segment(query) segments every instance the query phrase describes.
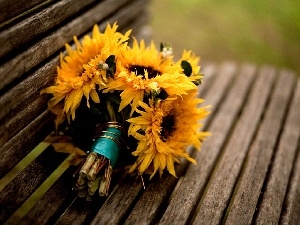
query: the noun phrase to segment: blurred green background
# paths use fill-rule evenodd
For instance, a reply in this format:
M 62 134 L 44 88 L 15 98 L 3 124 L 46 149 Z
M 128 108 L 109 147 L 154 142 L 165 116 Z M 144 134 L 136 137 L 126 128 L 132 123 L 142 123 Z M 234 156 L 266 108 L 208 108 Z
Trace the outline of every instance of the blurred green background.
M 238 62 L 250 62 L 258 64 L 270 64 L 279 67 L 285 67 L 293 69 L 300 73 L 300 68 L 299 64 L 300 56 L 300 0 L 292 0 L 279 1 L 271 0 L 229 0 L 225 1 L 217 0 L 152 0 L 150 7 L 151 18 L 150 23 L 153 34 L 153 38 L 158 47 L 159 42 L 166 42 L 171 43 L 174 49 L 175 56 L 179 56 L 183 49 L 193 50 L 196 54 L 201 56 L 201 61 L 205 63 L 210 61 L 219 62 L 226 60 L 232 60 Z

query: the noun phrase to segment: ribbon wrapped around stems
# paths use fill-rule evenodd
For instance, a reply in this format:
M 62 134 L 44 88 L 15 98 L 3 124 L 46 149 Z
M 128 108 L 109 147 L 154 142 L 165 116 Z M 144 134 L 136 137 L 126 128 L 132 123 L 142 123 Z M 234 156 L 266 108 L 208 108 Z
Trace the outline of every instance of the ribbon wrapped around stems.
M 107 196 L 109 189 L 113 170 L 116 166 L 120 153 L 126 148 L 126 144 L 124 140 L 126 136 L 122 126 L 116 122 L 109 122 L 104 124 L 96 129 L 96 133 L 88 155 L 84 163 L 79 172 L 79 176 L 75 187 L 78 191 L 78 196 L 90 200 L 97 190 L 99 188 L 99 196 Z

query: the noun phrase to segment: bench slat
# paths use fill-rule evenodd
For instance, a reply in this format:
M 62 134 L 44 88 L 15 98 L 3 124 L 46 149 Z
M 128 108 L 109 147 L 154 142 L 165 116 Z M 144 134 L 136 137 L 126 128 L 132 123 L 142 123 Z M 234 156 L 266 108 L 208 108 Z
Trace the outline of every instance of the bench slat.
M 232 201 L 232 205 L 228 210 L 229 212 L 226 220 L 226 224 L 242 223 L 249 224 L 251 223 L 253 214 L 254 214 L 257 202 L 268 170 L 268 166 L 271 161 L 271 159 L 277 139 L 279 136 L 281 127 L 288 104 L 289 103 L 295 81 L 295 76 L 284 76 L 287 74 L 281 73 L 279 77 L 271 98 L 270 103 L 265 114 L 257 135 L 248 153 L 244 167 L 244 170 L 241 175 L 236 188 Z M 247 202 L 247 207 L 241 207 Z
M 5 132 L 2 129 L 7 129 L 6 133 L 11 128 L 7 125 L 12 121 L 15 121 L 19 119 L 15 119 L 23 114 L 22 111 L 22 107 L 25 108 L 33 102 L 37 100 L 45 97 L 40 96 L 40 90 L 44 87 L 50 85 L 53 81 L 53 77 L 56 71 L 56 66 L 58 62 L 58 59 L 53 59 L 48 62 L 40 68 L 39 68 L 31 74 L 31 76 L 26 79 L 12 88 L 0 97 L 0 107 L 4 110 L 1 110 L 0 115 L 0 119 L 3 125 L 7 123 L 4 128 L 1 128 L 1 132 Z M 9 134 L 5 134 L 6 138 L 1 141 L 1 143 L 8 141 L 13 135 Z M 20 122 L 19 127 L 15 127 L 17 133 L 27 125 L 26 123 L 22 127 Z M 44 101 L 43 107 L 39 107 L 43 110 L 47 109 L 46 108 L 46 101 Z M 32 121 L 35 117 L 31 118 L 31 122 Z M 2 139 L 2 133 L 0 138 Z M 31 116 L 29 115 L 23 115 L 26 116 Z
M 2 45 L 0 51 L 0 58 L 20 48 L 24 45 L 30 41 L 35 39 L 54 27 L 65 21 L 70 17 L 86 7 L 96 0 L 87 0 L 83 1 L 77 0 L 62 0 L 64 1 L 59 1 L 42 10 L 14 25 L 6 29 L 0 33 L 0 43 L 5 43 L 5 45 Z
M 299 148 L 300 150 L 299 142 L 298 145 L 298 152 L 295 159 L 295 164 L 293 168 L 293 172 L 289 183 L 285 201 L 284 202 L 283 206 L 283 210 L 279 224 L 289 225 L 290 224 L 299 224 L 300 220 L 300 213 L 299 215 L 300 209 L 300 153 Z
M 12 5 L 12 3 L 11 0 L 1 0 L 0 3 L 1 7 L 0 16 L 0 23 L 2 23 L 12 19 L 15 17 L 19 16 L 19 15 L 24 13 L 33 8 L 38 6 L 44 2 L 46 1 L 44 0 L 33 0 L 27 1 L 29 0 L 24 0 L 14 1 Z
M 74 185 L 74 179 L 72 175 L 75 171 L 74 172 L 74 168 L 71 168 L 66 171 L 42 197 L 22 220 L 22 225 L 29 224 L 27 225 L 36 224 L 42 225 L 45 224 L 54 224 L 55 222 L 60 216 L 64 210 L 75 198 L 77 194 L 71 190 Z
M 262 200 L 259 208 L 258 209 L 258 215 L 256 219 L 256 224 L 278 224 L 284 199 L 288 185 L 288 183 L 292 170 L 293 164 L 298 148 L 298 142 L 300 135 L 300 118 L 299 114 L 300 110 L 300 82 L 298 82 L 298 87 L 296 92 L 293 98 L 287 118 L 285 123 L 283 132 L 280 138 L 279 146 L 272 164 L 271 170 L 265 190 L 263 192 Z M 292 76 L 287 71 L 284 76 Z
M 0 126 L 0 145 L 3 145 L 16 135 L 36 118 L 45 111 L 47 99 L 46 95 L 41 96 L 37 93 L 31 97 L 36 98 L 32 103 L 32 99 L 28 99 L 21 104 L 18 108 L 10 113 L 6 117 L 3 121 Z
M 134 204 L 140 195 L 143 188 L 141 180 L 134 177 L 126 177 L 122 183 L 115 189 L 107 199 L 98 213 L 92 222 L 93 225 L 105 223 L 106 224 L 119 224 L 123 222 L 124 218 L 128 215 Z M 114 212 L 114 217 L 111 216 L 111 212 Z
M 20 161 L 39 143 L 54 129 L 48 124 L 52 124 L 54 119 L 53 115 L 46 111 L 31 123 L 25 129 L 20 132 L 13 138 L 3 146 L 1 147 L 0 168 L 0 179 L 12 168 Z
M 202 66 L 200 72 L 204 74 L 203 82 L 202 84 L 198 86 L 198 96 L 201 98 L 206 99 L 206 94 L 209 93 L 209 89 L 211 89 L 211 86 L 213 82 L 216 77 L 217 66 L 216 65 L 211 63 L 212 64 L 206 64 L 202 69 Z M 204 105 L 212 104 L 210 102 L 204 101 L 206 102 L 202 103 Z
M 246 67 L 244 72 L 240 73 L 242 77 L 247 73 L 252 76 L 257 75 L 257 78 L 251 90 L 240 117 L 237 121 L 237 123 L 221 158 L 217 164 L 217 167 L 213 173 L 215 175 L 211 178 L 209 186 L 207 186 L 207 191 L 204 191 L 205 195 L 201 199 L 194 223 L 204 224 L 207 223 L 211 223 L 215 224 L 220 223 L 229 201 L 236 181 L 242 166 L 245 157 L 263 113 L 265 108 L 265 105 L 269 96 L 275 76 L 275 70 L 268 68 L 264 68 L 256 75 L 254 67 Z
M 62 161 L 66 158 L 67 154 L 59 154 L 53 151 L 52 147 L 51 149 L 47 149 L 40 155 L 27 167 L 11 182 L 1 190 L 0 195 L 0 209 L 1 207 L 0 216 L 0 223 L 6 220 L 34 191 L 38 187 L 58 166 Z

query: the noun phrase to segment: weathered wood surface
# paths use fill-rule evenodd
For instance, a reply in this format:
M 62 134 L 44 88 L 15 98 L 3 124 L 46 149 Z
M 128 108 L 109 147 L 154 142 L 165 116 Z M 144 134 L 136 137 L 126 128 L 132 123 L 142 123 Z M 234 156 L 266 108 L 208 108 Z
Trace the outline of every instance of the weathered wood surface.
M 297 148 L 299 140 L 299 130 L 300 118 L 299 114 L 300 110 L 300 88 L 297 88 L 293 98 L 292 102 L 288 102 L 291 106 L 286 119 L 280 139 L 279 138 L 278 149 L 274 156 L 273 165 L 270 171 L 268 180 L 265 183 L 264 193 L 261 197 L 261 203 L 258 209 L 258 212 L 256 220 L 257 224 L 274 224 L 279 222 L 282 206 L 284 210 L 288 209 L 283 204 L 286 193 L 288 187 L 297 184 L 297 181 L 291 181 L 290 185 L 288 183 L 291 176 L 291 171 L 292 171 L 294 162 L 299 158 L 299 151 L 297 154 Z M 300 211 L 300 203 L 299 198 L 297 202 L 298 206 L 293 206 L 294 210 L 298 210 L 298 214 Z M 299 168 L 294 170 L 295 173 L 299 172 Z M 287 224 L 294 224 L 295 222 L 287 222 Z M 300 83 L 298 79 L 297 86 L 299 87 Z M 299 181 L 298 183 L 298 188 L 299 190 Z
M 198 164 L 196 166 L 184 160 L 176 167 L 178 179 L 166 174 L 160 179 L 156 177 L 150 181 L 145 181 L 146 189 L 144 190 L 141 180 L 134 177 L 115 178 L 114 184 L 109 197 L 105 198 L 96 197 L 92 202 L 87 202 L 77 197 L 71 189 L 75 181 L 70 175 L 75 171 L 71 166 L 36 203 L 22 219 L 27 224 L 187 224 L 298 224 L 300 208 L 300 154 L 299 150 L 300 128 L 299 110 L 300 106 L 300 81 L 292 72 L 285 70 L 278 70 L 269 66 L 263 66 L 259 67 L 249 64 L 238 65 L 233 63 L 225 63 L 220 65 L 212 64 L 206 65 L 202 71 L 205 75 L 204 84 L 199 87 L 199 95 L 205 99 L 205 104 L 212 105 L 211 114 L 208 119 L 203 122 L 205 130 L 209 130 L 214 134 L 202 144 L 202 151 L 189 150 L 197 159 Z M 38 180 L 29 172 L 35 163 L 48 165 L 42 160 L 35 161 L 0 192 L 0 196 L 5 208 L 0 217 L 1 222 L 9 217 L 35 189 L 56 165 L 60 163 L 64 157 L 57 160 L 44 175 L 39 176 Z M 19 187 L 24 191 L 19 192 L 22 197 L 10 197 L 6 194 Z M 24 183 L 26 179 L 30 183 L 33 178 L 33 186 L 27 189 Z M 15 199 L 10 206 L 6 206 L 8 199 Z M 48 150 L 38 158 L 49 154 Z M 41 166 L 40 172 L 43 173 L 45 167 Z
M 290 101 L 290 95 L 293 90 L 294 78 L 287 75 L 288 74 L 281 73 L 272 94 L 271 99 L 260 126 L 258 133 L 249 150 L 247 159 L 244 166 L 244 170 L 241 175 L 234 195 L 232 199 L 232 204 L 229 210 L 227 220 L 229 225 L 238 221 L 242 223 L 251 223 L 261 191 L 263 191 L 263 186 L 268 170 L 275 147 L 277 141 L 278 141 L 287 106 Z M 241 206 L 247 202 L 247 210 Z
M 0 0 L 0 6 L 1 4 L 0 13 L 0 28 L 8 24 L 14 20 L 23 16 L 24 14 L 29 13 L 35 9 L 41 7 L 46 3 L 53 1 L 54 0 L 47 0 L 49 1 L 41 0 L 21 0 L 12 2 L 11 0 Z
M 252 100 L 247 102 L 241 115 L 236 123 L 235 128 L 227 145 L 222 156 L 217 163 L 215 171 L 215 175 L 211 180 L 210 184 L 206 189 L 206 196 L 201 200 L 201 204 L 198 209 L 197 216 L 195 219 L 195 223 L 204 223 L 209 220 L 215 223 L 220 222 L 230 197 L 246 154 L 257 127 L 267 100 L 272 84 L 275 75 L 273 71 L 267 70 L 265 71 L 261 71 L 261 74 L 265 72 L 268 76 L 260 74 L 253 87 L 250 98 Z M 255 68 L 251 67 L 248 70 L 248 74 L 253 80 L 255 73 Z M 215 199 L 219 199 L 216 203 Z
M 62 161 L 65 156 L 61 154 L 55 154 L 52 149 L 48 149 L 50 150 L 44 152 L 35 160 L 19 174 L 16 178 L 1 190 L 0 195 L 0 215 L 1 221 L 6 220 L 34 191 L 53 171 Z
M 6 55 L 10 52 L 15 51 L 19 48 L 24 48 L 29 41 L 37 39 L 41 36 L 46 32 L 49 32 L 49 30 L 70 18 L 73 15 L 84 9 L 95 0 L 87 0 L 83 1 L 77 0 L 67 0 L 63 1 L 59 1 L 36 13 L 23 20 L 23 21 L 3 30 L 0 34 L 0 43 L 6 43 L 1 47 L 0 54 L 0 58 Z

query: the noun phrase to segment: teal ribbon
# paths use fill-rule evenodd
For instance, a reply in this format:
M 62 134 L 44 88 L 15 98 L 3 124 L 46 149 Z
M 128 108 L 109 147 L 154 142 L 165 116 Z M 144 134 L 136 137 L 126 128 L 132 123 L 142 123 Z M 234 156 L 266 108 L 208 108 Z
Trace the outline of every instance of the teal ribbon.
M 123 133 L 122 133 L 121 129 L 118 128 L 113 126 L 111 126 L 106 128 L 106 129 L 102 131 L 100 136 L 95 138 L 95 139 L 91 146 L 91 151 L 104 156 L 105 157 L 110 160 L 110 163 L 113 169 L 116 166 L 121 149 L 123 148 L 125 144 L 122 138 Z

